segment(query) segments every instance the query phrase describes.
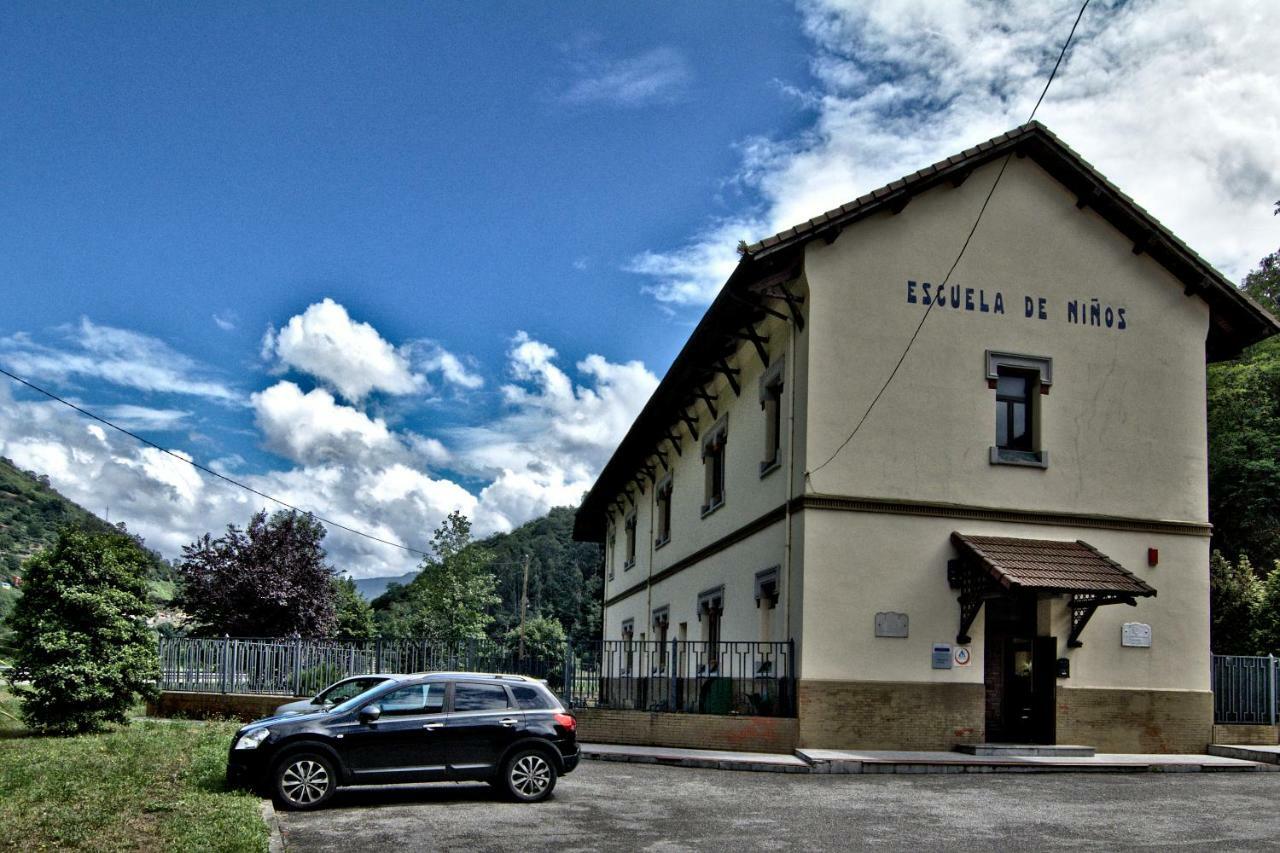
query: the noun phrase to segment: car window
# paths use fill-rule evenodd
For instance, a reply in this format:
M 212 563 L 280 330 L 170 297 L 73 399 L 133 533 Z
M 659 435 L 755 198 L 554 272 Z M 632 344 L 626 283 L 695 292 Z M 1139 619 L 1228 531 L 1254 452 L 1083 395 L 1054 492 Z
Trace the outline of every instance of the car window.
M 401 687 L 383 696 L 379 701 L 383 716 L 432 714 L 442 712 L 444 705 L 444 683 L 434 682 Z
M 336 704 L 347 700 L 364 692 L 375 685 L 381 683 L 382 679 L 363 678 L 355 679 L 338 684 L 319 694 L 315 700 L 317 704 L 327 703 Z
M 542 691 L 532 686 L 526 685 L 511 685 L 510 689 L 516 704 L 519 708 L 527 710 L 548 709 L 554 707 L 549 697 Z
M 487 684 L 460 682 L 455 684 L 453 710 L 457 712 L 472 711 L 501 710 L 509 707 L 509 702 L 505 687 L 500 684 Z

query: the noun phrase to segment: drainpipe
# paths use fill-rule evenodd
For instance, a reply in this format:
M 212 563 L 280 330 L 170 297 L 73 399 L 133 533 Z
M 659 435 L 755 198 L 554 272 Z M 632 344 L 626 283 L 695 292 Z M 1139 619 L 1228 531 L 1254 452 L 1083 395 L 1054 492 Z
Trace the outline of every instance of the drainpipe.
M 787 386 L 790 396 L 788 407 L 788 442 L 786 466 L 786 490 L 784 506 L 785 539 L 783 569 L 784 576 L 783 587 L 786 591 L 786 606 L 784 618 L 785 638 L 789 641 L 793 640 L 791 618 L 792 603 L 791 572 L 793 539 L 792 530 L 792 501 L 794 485 L 795 447 L 795 412 L 797 396 L 797 388 L 795 383 L 796 367 L 796 337 L 799 332 L 795 324 L 791 322 L 787 348 Z M 796 662 L 793 658 L 790 662 L 792 670 L 791 675 L 795 678 Z

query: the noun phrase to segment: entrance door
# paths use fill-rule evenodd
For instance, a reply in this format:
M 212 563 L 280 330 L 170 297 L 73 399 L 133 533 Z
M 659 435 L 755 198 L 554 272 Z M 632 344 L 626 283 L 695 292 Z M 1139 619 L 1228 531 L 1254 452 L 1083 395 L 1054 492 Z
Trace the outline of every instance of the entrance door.
M 1032 596 L 1016 596 L 987 601 L 984 666 L 986 693 L 986 739 L 990 742 L 1031 743 L 1052 743 L 1054 739 L 1054 705 L 1056 640 L 1051 637 L 1036 637 L 1036 599 Z

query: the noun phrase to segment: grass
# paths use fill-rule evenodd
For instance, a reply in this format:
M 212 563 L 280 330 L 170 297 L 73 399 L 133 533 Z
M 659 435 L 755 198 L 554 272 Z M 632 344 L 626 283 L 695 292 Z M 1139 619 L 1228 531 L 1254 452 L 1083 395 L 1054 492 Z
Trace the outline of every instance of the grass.
M 191 851 L 267 851 L 267 837 L 257 796 L 226 790 L 223 779 L 227 747 L 237 723 L 138 721 L 102 734 L 63 738 L 32 735 L 5 713 L 0 713 L 0 850 Z M 0 712 L 17 715 L 17 701 L 0 689 Z

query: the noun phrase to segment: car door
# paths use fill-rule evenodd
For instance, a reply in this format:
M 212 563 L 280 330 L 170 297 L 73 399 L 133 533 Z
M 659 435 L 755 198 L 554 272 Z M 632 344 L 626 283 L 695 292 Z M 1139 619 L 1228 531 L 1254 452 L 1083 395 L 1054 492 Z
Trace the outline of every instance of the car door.
M 402 686 L 377 697 L 365 706 L 376 705 L 382 710 L 377 720 L 361 722 L 357 711 L 351 722 L 342 727 L 340 750 L 355 783 L 435 781 L 446 777 L 448 760 L 444 738 L 446 681 L 428 681 Z
M 453 778 L 484 778 L 492 773 L 505 748 L 519 736 L 523 725 L 523 714 L 514 704 L 505 685 L 494 681 L 481 682 L 460 680 L 453 683 L 451 708 L 446 721 L 450 770 Z

